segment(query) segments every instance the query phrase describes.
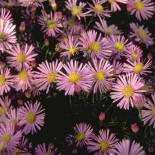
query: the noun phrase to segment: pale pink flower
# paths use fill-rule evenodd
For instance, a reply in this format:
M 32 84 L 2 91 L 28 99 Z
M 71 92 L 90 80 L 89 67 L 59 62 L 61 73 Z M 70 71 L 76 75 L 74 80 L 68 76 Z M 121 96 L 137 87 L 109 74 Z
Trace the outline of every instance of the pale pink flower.
M 7 57 L 8 63 L 11 66 L 9 67 L 13 67 L 18 71 L 19 71 L 23 69 L 29 69 L 30 67 L 31 62 L 35 60 L 35 58 L 37 55 L 38 54 L 34 53 L 34 48 L 31 44 L 31 46 L 29 46 L 26 44 L 23 46 L 22 46 L 18 44 L 17 44 L 10 49 L 6 51 L 10 56 Z
M 20 2 L 18 3 L 22 5 L 21 6 L 27 7 L 31 7 L 36 6 L 34 7 L 42 6 L 43 8 L 42 2 L 47 1 L 45 0 L 17 0 Z
M 37 132 L 37 130 L 41 130 L 41 127 L 44 125 L 45 113 L 42 112 L 46 109 L 43 109 L 41 104 L 39 103 L 41 102 L 36 101 L 35 103 L 29 102 L 25 103 L 24 106 L 22 106 L 19 110 L 19 119 L 20 117 L 19 125 L 24 127 L 22 131 L 26 134 L 31 133 L 33 134 Z
M 142 94 L 142 93 L 146 91 L 143 88 L 145 84 L 143 80 L 138 76 L 137 75 L 132 73 L 129 73 L 125 75 L 120 75 L 117 80 L 115 85 L 114 83 L 113 85 L 111 95 L 110 95 L 113 100 L 113 102 L 118 102 L 117 106 L 121 108 L 123 108 L 129 110 L 129 106 L 134 107 L 134 99 L 138 96 Z
M 134 24 L 136 23 L 130 23 L 130 27 L 132 31 L 130 33 L 130 38 L 132 38 L 132 37 L 136 39 L 134 40 L 140 43 L 143 43 L 147 46 L 152 45 L 154 44 L 154 40 L 155 39 L 151 38 L 151 34 L 148 30 L 148 28 L 145 28 L 144 25 L 140 26 L 139 25 L 138 23 Z
M 4 23 L 8 22 L 9 21 L 12 25 L 13 21 L 12 16 L 9 10 L 4 9 L 6 8 L 1 8 L 3 9 L 0 9 L 0 20 L 4 21 Z M 0 1 L 0 3 L 1 3 L 1 2 Z
M 113 62 L 112 66 L 113 64 L 113 73 L 114 75 L 118 75 L 123 72 L 123 65 L 124 64 L 120 63 L 121 62 L 114 59 Z
M 4 7 L 10 8 L 15 7 L 19 5 L 17 0 L 0 0 L 0 5 Z

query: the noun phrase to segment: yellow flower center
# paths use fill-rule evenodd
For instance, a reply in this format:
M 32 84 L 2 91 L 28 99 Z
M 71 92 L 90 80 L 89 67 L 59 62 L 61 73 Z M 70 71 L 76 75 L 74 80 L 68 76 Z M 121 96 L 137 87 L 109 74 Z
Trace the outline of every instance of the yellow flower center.
M 142 29 L 138 29 L 137 32 L 138 36 L 143 40 L 144 40 L 148 37 L 147 36 L 146 32 Z
M 0 86 L 3 86 L 4 85 L 6 80 L 5 81 L 5 76 L 4 75 L 0 75 Z
M 80 75 L 77 73 L 72 73 L 69 75 L 69 79 L 68 79 L 70 83 L 74 84 L 77 83 L 80 79 Z
M 124 49 L 124 44 L 121 42 L 116 42 L 114 46 L 115 48 L 116 49 L 120 51 L 123 51 Z
M 2 141 L 0 144 L 0 153 L 4 148 L 4 143 Z
M 73 7 L 72 11 L 71 9 L 72 16 L 76 16 L 81 14 L 82 12 L 81 8 L 77 6 Z
M 79 132 L 76 136 L 77 141 L 81 141 L 84 140 L 85 136 L 85 134 L 81 132 Z
M 17 62 L 22 63 L 24 62 L 26 58 L 24 54 L 22 53 L 21 53 L 17 55 L 16 58 Z
M 136 60 L 138 56 L 138 53 L 135 51 L 134 51 L 131 56 L 133 60 Z
M 155 118 L 155 104 L 152 108 L 152 114 Z
M 34 123 L 36 118 L 34 113 L 30 112 L 29 112 L 26 117 L 26 121 L 29 123 Z
M 99 82 L 101 82 L 105 80 L 105 74 L 103 72 L 99 71 L 95 73 L 95 79 Z
M 0 116 L 5 115 L 6 115 L 7 111 L 7 108 L 5 107 L 0 107 Z
M 101 141 L 99 145 L 100 150 L 103 152 L 107 150 L 108 150 L 109 145 L 107 141 Z
M 17 120 L 11 120 L 10 122 L 13 126 L 17 124 Z
M 2 32 L 0 34 L 0 42 L 2 42 L 6 40 L 6 34 Z
M 74 21 L 70 20 L 68 23 L 68 25 L 71 29 L 74 25 Z
M 108 0 L 109 3 L 113 3 L 117 1 L 115 0 Z
M 5 6 L 9 7 L 13 7 L 13 3 L 11 2 L 9 2 L 5 4 L 7 5 Z
M 99 52 L 101 47 L 100 48 L 100 44 L 98 42 L 94 42 L 90 44 L 90 50 L 93 52 Z
M 47 82 L 51 83 L 55 82 L 56 78 L 56 74 L 54 73 L 48 73 L 47 76 Z
M 48 28 L 51 29 L 52 29 L 56 28 L 57 24 L 55 21 L 51 20 L 49 20 L 47 24 Z
M 105 33 L 110 35 L 114 33 L 113 29 L 109 27 L 105 28 L 104 31 Z
M 139 1 L 135 3 L 135 8 L 139 11 L 145 10 L 144 9 L 144 4 L 140 1 Z
M 104 9 L 102 5 L 100 4 L 95 4 L 95 7 L 94 8 L 96 12 L 101 13 L 105 10 Z
M 20 80 L 22 81 L 26 81 L 28 79 L 28 75 L 27 71 L 23 70 L 21 72 L 20 71 L 18 75 Z
M 143 68 L 143 64 L 141 63 L 139 63 L 135 65 L 133 69 L 135 73 L 137 73 L 141 72 Z
M 69 52 L 72 56 L 73 55 L 76 53 L 76 48 L 72 47 L 69 48 Z
M 127 85 L 123 88 L 122 92 L 124 96 L 128 98 L 129 97 L 130 97 L 134 94 L 134 90 L 132 86 L 128 85 Z
M 51 155 L 47 152 L 45 152 L 44 155 Z
M 22 153 L 22 150 L 19 148 L 15 148 L 15 153 Z
M 2 141 L 8 143 L 9 143 L 11 139 L 10 135 L 5 135 L 3 136 L 2 137 Z

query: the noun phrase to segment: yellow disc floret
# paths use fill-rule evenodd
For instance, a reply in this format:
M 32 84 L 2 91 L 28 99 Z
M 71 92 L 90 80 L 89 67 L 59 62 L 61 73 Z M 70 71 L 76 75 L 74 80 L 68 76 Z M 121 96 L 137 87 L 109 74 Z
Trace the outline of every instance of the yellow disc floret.
M 78 82 L 80 79 L 80 75 L 77 73 L 72 73 L 70 74 L 68 79 L 70 83 L 74 84 Z
M 128 98 L 129 97 L 130 97 L 134 94 L 134 90 L 132 86 L 128 85 L 127 85 L 123 88 L 122 92 L 124 96 Z

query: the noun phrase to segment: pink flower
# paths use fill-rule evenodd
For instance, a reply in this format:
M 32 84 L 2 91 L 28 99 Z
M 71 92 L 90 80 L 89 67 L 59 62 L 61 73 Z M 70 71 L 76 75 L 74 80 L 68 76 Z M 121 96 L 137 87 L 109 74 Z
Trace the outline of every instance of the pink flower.
M 14 7 L 19 5 L 17 0 L 7 0 L 3 1 L 5 0 L 0 0 L 0 2 L 1 6 L 9 8 Z
M 1 19 L 4 23 L 11 22 L 9 23 L 13 24 L 13 21 L 12 16 L 9 10 L 4 9 L 6 8 L 1 8 L 3 9 L 0 9 L 0 21 Z M 0 1 L 0 3 L 1 3 L 1 2 Z
M 31 62 L 35 60 L 35 58 L 37 55 L 38 54 L 34 53 L 34 48 L 31 44 L 31 46 L 29 46 L 26 44 L 23 46 L 19 46 L 21 45 L 17 44 L 10 49 L 6 51 L 10 56 L 7 57 L 8 63 L 10 66 L 11 67 L 15 67 L 17 71 L 19 71 L 23 69 L 29 69 L 30 67 Z
M 41 128 L 44 124 L 45 113 L 42 112 L 46 109 L 43 109 L 40 103 L 41 102 L 36 101 L 35 103 L 28 102 L 23 105 L 25 106 L 22 106 L 19 110 L 19 119 L 20 117 L 19 125 L 22 126 L 23 126 L 23 131 L 25 134 L 32 133 L 32 134 L 37 132 L 37 130 L 41 130 Z
M 123 140 L 116 145 L 115 148 L 116 148 L 113 155 L 129 155 L 127 154 L 136 155 L 145 155 L 145 153 L 142 146 L 140 146 L 140 144 L 134 141 L 132 141 L 129 139 L 125 139 Z
M 94 136 L 92 140 L 88 142 L 88 146 L 87 148 L 89 152 L 93 152 L 94 154 L 95 155 L 107 155 L 112 153 L 115 149 L 115 144 L 116 144 L 118 140 L 115 135 L 116 134 L 110 133 L 110 130 L 109 129 L 105 130 L 101 129 L 100 131 L 99 129 L 99 134 L 98 136 Z
M 42 6 L 42 2 L 47 1 L 45 0 L 19 0 L 19 2 L 22 6 L 26 7 L 30 7 L 37 6 L 35 7 Z
M 66 64 L 63 65 L 63 67 L 64 71 L 59 71 L 59 73 L 57 79 L 57 89 L 60 90 L 65 90 L 65 95 L 72 95 L 74 94 L 76 85 L 80 86 L 81 89 L 88 92 L 92 85 L 92 74 L 90 70 L 89 69 L 86 64 L 80 63 L 80 66 L 79 64 L 76 60 L 72 60 Z
M 105 115 L 106 117 L 105 113 L 101 112 L 99 115 L 99 120 L 101 121 L 105 120 Z
M 154 3 L 150 0 L 128 0 L 127 4 L 128 8 L 128 10 L 132 16 L 134 13 L 136 17 L 136 18 L 140 21 L 144 20 L 142 19 L 147 20 L 153 16 L 155 7 L 154 8 Z
M 139 95 L 143 95 L 141 94 L 146 91 L 143 89 L 144 85 L 144 83 L 141 78 L 136 75 L 137 74 L 131 74 L 129 73 L 125 75 L 120 75 L 117 80 L 115 85 L 114 83 L 111 94 L 111 98 L 113 99 L 113 102 L 120 102 L 117 105 L 118 107 L 123 108 L 129 110 L 129 106 L 134 107 L 134 99 Z
M 131 129 L 133 133 L 137 133 L 139 130 L 139 125 L 138 127 L 137 123 L 133 123 L 132 125 L 131 123 Z
M 58 62 L 58 60 L 54 61 L 49 63 L 46 61 L 41 64 L 38 64 L 40 65 L 36 68 L 40 71 L 36 71 L 34 75 L 34 81 L 36 84 L 38 89 L 41 90 L 46 90 L 46 93 L 48 93 L 51 86 L 51 84 L 55 83 L 57 79 L 58 73 L 58 71 L 59 73 L 62 67 L 62 63 L 60 62 Z

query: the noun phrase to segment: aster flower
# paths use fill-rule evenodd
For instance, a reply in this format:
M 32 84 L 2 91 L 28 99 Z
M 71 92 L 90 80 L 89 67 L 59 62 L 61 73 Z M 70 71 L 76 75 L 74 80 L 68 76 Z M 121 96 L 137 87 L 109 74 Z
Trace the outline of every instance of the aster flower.
M 113 69 L 112 65 L 110 65 L 109 61 L 102 59 L 101 59 L 98 61 L 97 59 L 93 59 L 93 64 L 92 64 L 89 62 L 90 69 L 92 72 L 94 76 L 93 81 L 94 86 L 93 91 L 95 93 L 96 93 L 98 89 L 100 93 L 105 93 L 107 90 L 107 86 L 112 83 L 112 81 L 115 79 L 111 78 L 113 74 L 112 75 Z
M 30 67 L 31 62 L 35 60 L 35 58 L 37 55 L 38 54 L 34 53 L 34 47 L 32 46 L 33 45 L 29 46 L 26 44 L 23 46 L 19 46 L 21 45 L 17 44 L 15 45 L 10 49 L 6 51 L 6 52 L 10 54 L 11 55 L 7 57 L 8 63 L 10 66 L 11 67 L 15 67 L 17 71 L 19 71 L 23 69 L 29 69 Z
M 4 21 L 4 23 L 8 22 L 9 21 L 11 23 L 13 23 L 12 15 L 11 15 L 10 11 L 5 9 L 6 8 L 2 8 L 1 10 L 0 8 L 0 20 Z M 0 3 L 1 5 L 1 1 Z
M 10 8 L 16 6 L 18 6 L 18 1 L 16 0 L 7 0 L 3 1 L 5 0 L 0 0 L 0 5 L 4 7 Z
M 147 75 L 147 74 L 152 72 L 148 69 L 151 69 L 152 61 L 148 60 L 145 64 L 141 59 L 137 59 L 137 61 L 132 62 L 131 60 L 127 60 L 127 63 L 124 63 L 123 66 L 123 72 L 127 73 L 131 72 L 129 73 L 134 73 L 140 75 Z
M 133 38 L 131 37 L 136 38 L 134 39 L 140 43 L 143 43 L 147 46 L 155 44 L 154 43 L 154 41 L 152 37 L 151 39 L 151 34 L 148 30 L 148 28 L 144 28 L 144 25 L 140 26 L 139 26 L 137 22 L 137 24 L 133 23 L 130 23 L 130 27 L 132 31 L 130 33 L 130 37 Z
M 44 143 L 42 144 L 37 145 L 37 147 L 35 149 L 35 154 L 38 155 L 60 155 L 62 154 L 58 153 L 56 147 L 55 149 L 51 149 L 49 145 L 48 146 Z
M 43 109 L 40 103 L 41 102 L 36 101 L 35 103 L 28 102 L 23 105 L 25 106 L 22 106 L 19 110 L 19 119 L 20 117 L 19 125 L 22 126 L 23 126 L 23 130 L 22 130 L 25 134 L 32 133 L 32 134 L 37 132 L 37 130 L 41 130 L 41 128 L 44 124 L 45 113 L 42 112 L 46 109 Z
M 127 0 L 106 0 L 110 3 L 111 7 L 111 11 L 116 12 L 117 10 L 120 11 L 121 9 L 119 5 L 116 3 L 120 2 L 119 3 L 127 4 Z
M 80 1 L 78 5 L 77 0 L 69 0 L 65 2 L 67 4 L 65 5 L 68 10 L 71 11 L 72 16 L 75 17 L 77 17 L 80 21 L 81 16 L 82 17 L 90 16 L 89 12 L 90 14 L 90 11 L 84 12 L 83 13 L 84 8 L 86 5 L 86 3 L 81 2 Z
M 115 146 L 116 150 L 115 148 L 114 154 L 111 155 L 125 155 L 129 154 L 134 155 L 145 155 L 145 153 L 142 146 L 140 146 L 140 144 L 134 141 L 132 141 L 129 139 L 124 139 Z
M 110 155 L 115 149 L 115 144 L 116 144 L 118 140 L 115 135 L 116 134 L 110 133 L 110 130 L 109 129 L 105 130 L 101 129 L 99 132 L 99 135 L 94 137 L 93 140 L 92 140 L 88 142 L 88 146 L 87 148 L 89 152 L 93 152 L 94 154 L 95 155 Z
M 16 43 L 16 39 L 15 32 L 16 34 L 15 29 L 15 25 L 14 25 L 8 21 L 6 22 L 3 21 L 5 20 L 0 20 L 0 50 L 3 52 L 6 50 L 11 48 L 12 46 L 12 44 Z
M 113 103 L 114 102 L 120 101 L 119 102 L 117 105 L 118 107 L 123 108 L 128 110 L 130 106 L 133 107 L 134 107 L 134 99 L 138 96 L 142 94 L 142 93 L 146 91 L 143 89 L 144 85 L 144 83 L 142 79 L 138 76 L 137 75 L 132 73 L 129 73 L 125 75 L 120 75 L 117 80 L 115 85 L 114 83 L 111 94 L 111 98 L 113 99 Z
M 59 47 L 62 49 L 61 56 L 68 56 L 70 59 L 70 56 L 73 56 L 78 52 L 79 48 L 79 39 L 77 37 L 71 36 L 70 35 L 65 39 L 64 40 L 64 41 L 59 43 Z
M 45 34 L 49 37 L 54 37 L 59 33 L 61 32 L 62 24 L 61 24 L 59 19 L 58 18 L 56 13 L 54 13 L 50 12 L 50 14 L 46 14 L 44 11 L 41 16 L 40 16 L 38 21 L 39 23 L 42 27 L 41 29 L 42 29 Z
M 113 24 L 108 26 L 106 20 L 100 18 L 100 22 L 95 22 L 95 24 L 94 28 L 95 28 L 102 32 L 106 35 L 108 36 L 113 35 L 118 35 L 122 33 L 119 29 L 118 31 L 118 27 Z
M 24 69 L 20 71 L 19 70 L 18 74 L 13 76 L 13 86 L 17 91 L 22 90 L 24 93 L 24 91 L 29 89 L 29 87 L 30 89 L 33 83 L 33 78 L 32 80 L 33 74 L 34 72 L 30 70 L 32 69 L 25 70 L 27 69 Z
M 87 52 L 85 53 L 90 55 L 89 56 L 93 59 L 94 58 L 100 58 L 98 59 L 110 57 L 112 53 L 111 49 L 111 45 L 109 44 L 108 43 L 107 39 L 102 37 L 101 33 L 97 34 L 97 32 L 93 30 L 94 31 L 89 30 L 91 31 L 86 32 L 87 34 L 82 35 L 81 40 L 81 42 L 84 42 L 83 39 L 85 40 L 85 36 L 87 36 L 88 48 L 88 50 L 83 52 Z
M 121 56 L 127 55 L 126 54 L 128 51 L 131 45 L 132 44 L 128 41 L 129 40 L 124 38 L 126 37 L 119 35 L 112 35 L 109 37 L 107 37 L 107 40 L 112 47 L 111 49 L 113 52 L 114 55 L 115 53 L 118 58 Z
M 127 4 L 127 8 L 131 15 L 134 15 L 135 13 L 136 18 L 140 21 L 144 20 L 142 19 L 147 20 L 153 16 L 155 7 L 154 8 L 154 3 L 150 0 L 128 0 Z
M 4 95 L 2 94 L 9 92 L 11 88 L 13 85 L 12 76 L 10 74 L 10 69 L 6 68 L 0 68 L 0 95 Z
M 114 59 L 113 62 L 112 66 L 113 64 L 113 73 L 114 75 L 118 75 L 123 72 L 123 67 L 122 63 L 121 63 L 118 61 Z
M 90 8 L 87 8 L 91 11 L 90 12 L 94 13 L 95 16 L 102 17 L 110 17 L 111 15 L 110 16 L 110 11 L 105 9 L 103 6 L 103 4 L 107 1 L 105 0 L 92 0 L 93 4 L 88 3 L 88 4 Z
M 21 6 L 28 7 L 37 6 L 35 7 L 42 6 L 43 6 L 42 3 L 43 2 L 47 0 L 18 0 L 21 5 Z
M 145 125 L 148 124 L 149 126 L 152 125 L 154 129 L 155 127 L 155 94 L 153 94 L 152 96 L 151 94 L 152 100 L 148 99 L 147 100 L 145 104 L 144 103 L 144 107 L 142 111 L 142 119 Z
M 76 147 L 82 148 L 82 147 L 87 145 L 90 140 L 94 137 L 93 129 L 92 128 L 89 124 L 85 123 L 78 123 L 80 124 L 76 124 L 74 128 L 74 135 L 69 135 L 67 136 L 67 140 L 69 143 L 72 142 L 71 144 L 73 145 L 74 143 Z
M 65 63 L 63 66 L 64 71 L 59 71 L 59 73 L 57 79 L 57 89 L 60 90 L 65 90 L 65 95 L 73 95 L 77 87 L 81 87 L 79 88 L 85 91 L 89 91 L 90 87 L 91 89 L 92 81 L 92 74 L 86 64 L 85 65 L 82 63 L 79 64 L 75 59 L 75 61 L 71 60 L 69 63 L 68 61 L 66 65 Z
M 4 149 L 8 150 L 9 151 L 13 151 L 18 144 L 20 139 L 22 135 L 22 132 L 20 130 L 18 131 L 15 130 L 14 126 L 9 125 L 11 124 L 7 124 L 3 123 L 5 124 L 0 124 L 0 140 L 1 144 L 3 144 Z
M 62 63 L 60 61 L 59 63 L 57 59 L 56 61 L 54 61 L 50 63 L 49 63 L 46 61 L 41 64 L 38 64 L 40 65 L 36 68 L 40 71 L 36 71 L 34 75 L 34 82 L 36 83 L 39 90 L 46 90 L 46 93 L 48 93 L 51 85 L 52 84 L 56 82 L 57 78 L 58 75 L 57 75 L 60 71 L 62 67 Z

